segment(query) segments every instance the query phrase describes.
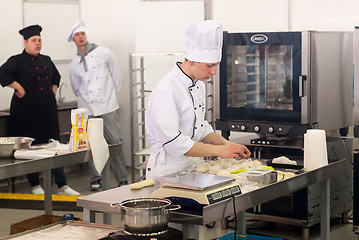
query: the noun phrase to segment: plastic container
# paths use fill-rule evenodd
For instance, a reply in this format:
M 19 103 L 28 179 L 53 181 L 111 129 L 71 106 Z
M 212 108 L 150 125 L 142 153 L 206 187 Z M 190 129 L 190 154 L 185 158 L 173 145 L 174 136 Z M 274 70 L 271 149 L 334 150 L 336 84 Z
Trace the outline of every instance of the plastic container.
M 242 181 L 236 181 L 240 187 L 242 193 L 245 193 L 258 189 L 257 184 L 256 182 Z
M 241 174 L 241 178 L 246 178 L 246 181 L 255 182 L 260 185 L 265 185 L 273 183 L 277 181 L 277 173 L 274 171 L 266 169 L 259 169 L 261 170 L 255 169 L 249 169 Z

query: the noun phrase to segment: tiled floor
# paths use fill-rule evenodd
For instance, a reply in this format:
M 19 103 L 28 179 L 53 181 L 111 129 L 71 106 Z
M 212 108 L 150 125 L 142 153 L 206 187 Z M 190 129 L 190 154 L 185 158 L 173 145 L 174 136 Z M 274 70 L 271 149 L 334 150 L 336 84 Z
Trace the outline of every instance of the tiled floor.
M 248 233 L 257 234 L 261 234 L 271 236 L 281 237 L 285 239 L 296 240 L 302 239 L 301 228 L 281 224 L 272 224 L 264 223 L 257 225 L 253 224 L 247 224 Z M 0 204 L 0 238 L 9 235 L 11 224 L 39 215 L 44 214 L 44 210 L 33 210 L 15 209 L 16 206 L 12 209 L 1 208 Z M 81 165 L 81 168 L 72 169 L 71 171 L 66 173 L 68 184 L 83 195 L 94 193 L 89 190 L 89 185 L 90 179 L 88 173 L 87 165 Z M 359 239 L 357 235 L 352 231 L 353 227 L 352 223 L 344 224 L 333 221 L 332 225 L 330 237 L 333 240 L 350 240 Z M 222 229 L 220 222 L 217 222 L 214 228 L 201 227 L 200 232 L 201 240 L 205 240 L 214 239 L 234 231 L 233 229 Z M 29 193 L 30 189 L 26 180 L 24 179 L 23 183 L 17 183 L 15 189 L 17 193 Z M 316 240 L 320 240 L 319 226 L 310 229 L 311 239 Z M 112 214 L 112 225 L 121 225 L 120 215 Z M 96 218 L 96 223 L 102 223 L 102 214 L 97 213 Z M 54 211 L 53 214 L 61 216 L 69 211 Z M 76 217 L 82 218 L 82 212 L 71 212 Z M 0 187 L 0 192 L 7 192 L 7 187 L 5 186 Z M 113 188 L 117 186 L 116 185 L 113 178 L 112 179 Z M 57 189 L 54 186 L 54 191 Z

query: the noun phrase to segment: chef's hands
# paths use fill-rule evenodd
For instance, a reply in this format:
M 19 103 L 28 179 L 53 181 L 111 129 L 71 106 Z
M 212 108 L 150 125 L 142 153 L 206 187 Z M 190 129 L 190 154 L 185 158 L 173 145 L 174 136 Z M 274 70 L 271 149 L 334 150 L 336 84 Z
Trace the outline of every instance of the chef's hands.
M 246 159 L 250 157 L 251 153 L 248 148 L 241 144 L 238 144 L 231 142 L 228 141 L 226 144 L 218 146 L 220 149 L 219 153 L 217 155 L 222 158 L 237 158 L 239 157 L 243 159 Z
M 25 90 L 21 85 L 21 88 L 20 88 L 15 91 L 15 95 L 20 98 L 24 97 L 25 93 L 26 94 Z
M 201 142 L 195 142 L 190 150 L 184 154 L 185 156 L 196 157 L 212 157 L 214 156 L 224 158 L 236 158 L 240 157 L 245 159 L 250 157 L 251 153 L 244 145 L 231 142 L 219 135 L 213 132 L 209 134 L 204 138 L 203 138 Z
M 14 89 L 15 91 L 15 95 L 19 98 L 25 97 L 24 96 L 26 93 L 25 89 L 17 82 L 15 80 L 14 82 L 8 85 L 10 87 Z
M 52 90 L 55 97 L 57 92 L 58 86 L 57 85 L 52 85 Z

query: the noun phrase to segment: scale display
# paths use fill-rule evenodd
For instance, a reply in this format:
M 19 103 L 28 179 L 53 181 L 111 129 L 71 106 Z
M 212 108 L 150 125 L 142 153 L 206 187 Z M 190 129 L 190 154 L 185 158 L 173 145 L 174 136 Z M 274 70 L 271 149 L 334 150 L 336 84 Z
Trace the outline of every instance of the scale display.
M 207 195 L 208 203 L 211 204 L 221 201 L 225 199 L 230 198 L 233 196 L 241 194 L 241 191 L 239 186 L 237 185 L 235 186 L 234 186 L 221 190 L 218 191 Z

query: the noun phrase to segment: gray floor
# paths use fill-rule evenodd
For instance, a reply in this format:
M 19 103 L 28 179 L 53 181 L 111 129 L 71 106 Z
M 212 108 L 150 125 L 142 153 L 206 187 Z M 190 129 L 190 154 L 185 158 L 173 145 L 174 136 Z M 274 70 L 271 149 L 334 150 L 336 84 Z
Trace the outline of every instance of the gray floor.
M 301 228 L 282 224 L 257 223 L 249 222 L 247 225 L 248 233 L 279 237 L 292 240 L 302 239 Z M 43 210 L 6 209 L 5 209 L 0 207 L 0 214 L 1 218 L 0 223 L 0 238 L 9 235 L 10 231 L 10 224 L 44 214 Z M 93 193 L 89 189 L 89 185 L 90 179 L 88 175 L 88 170 L 86 165 L 80 165 L 71 169 L 67 169 L 66 173 L 67 177 L 68 185 L 81 193 L 81 194 L 86 195 Z M 359 239 L 357 235 L 352 231 L 353 227 L 350 220 L 348 224 L 343 224 L 339 221 L 332 221 L 332 224 L 330 238 L 334 240 L 350 240 Z M 222 229 L 220 222 L 216 222 L 216 225 L 211 229 L 204 227 L 200 227 L 200 240 L 205 240 L 214 239 L 234 231 L 233 229 Z M 16 193 L 30 193 L 30 188 L 25 178 L 17 178 L 15 188 Z M 319 225 L 310 229 L 310 239 L 315 240 L 320 240 Z M 112 225 L 121 225 L 120 215 L 112 214 Z M 8 192 L 8 187 L 3 182 L 0 188 L 0 192 Z M 97 213 L 96 218 L 96 223 L 102 223 L 102 214 Z M 53 214 L 60 216 L 68 212 L 66 211 L 54 211 Z M 82 212 L 76 212 L 71 212 L 77 217 L 82 218 Z M 112 176 L 112 182 L 113 188 L 117 186 Z M 57 191 L 56 187 L 54 187 L 53 191 Z

